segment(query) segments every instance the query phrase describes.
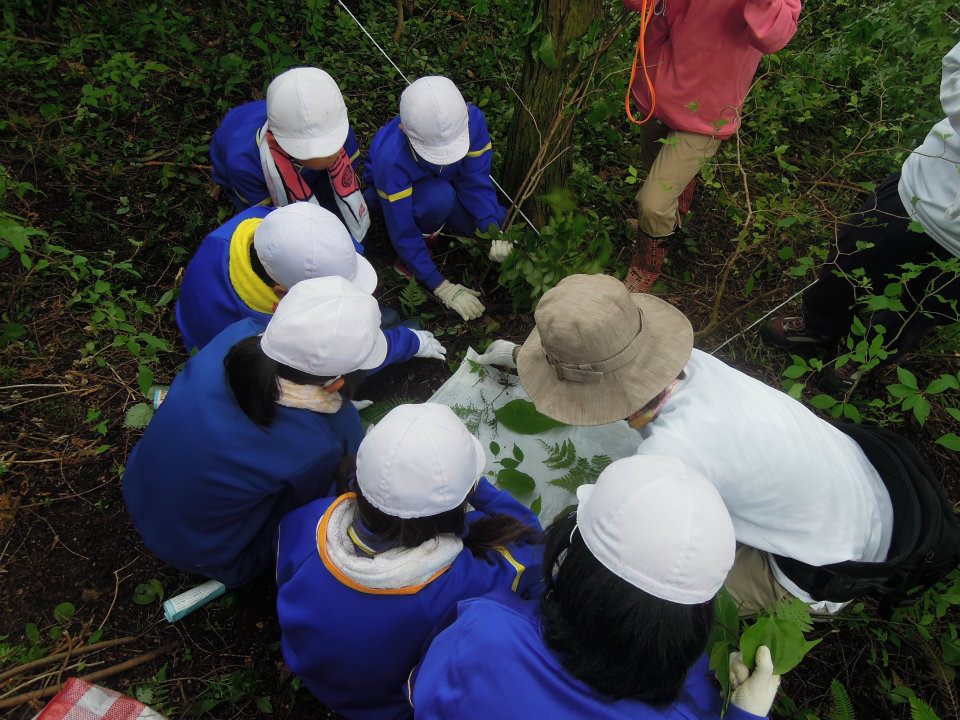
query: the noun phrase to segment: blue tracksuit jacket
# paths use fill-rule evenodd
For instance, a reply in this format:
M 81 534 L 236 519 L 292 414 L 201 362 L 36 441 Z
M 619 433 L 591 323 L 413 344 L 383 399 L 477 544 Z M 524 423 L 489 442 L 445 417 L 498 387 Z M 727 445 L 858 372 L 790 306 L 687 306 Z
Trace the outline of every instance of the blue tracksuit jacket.
M 521 544 L 476 558 L 465 547 L 445 572 L 421 586 L 382 590 L 363 587 L 341 573 L 326 555 L 326 520 L 336 505 L 353 499 L 351 494 L 335 499 L 321 499 L 285 516 L 279 529 L 277 574 L 278 592 L 277 604 L 284 658 L 305 685 L 323 704 L 352 720 L 373 720 L 410 717 L 410 706 L 401 687 L 418 659 L 421 647 L 436 623 L 453 609 L 459 600 L 502 587 L 508 590 L 515 585 L 519 594 L 538 594 L 541 587 L 542 545 Z M 507 494 L 482 480 L 471 504 L 478 509 L 468 516 L 468 524 L 486 515 L 510 514 L 539 529 L 535 514 Z
M 406 136 L 400 128 L 400 117 L 396 117 L 379 130 L 372 142 L 364 163 L 364 181 L 368 205 L 375 206 L 374 191 L 385 220 L 391 241 L 398 255 L 418 279 L 432 290 L 444 280 L 426 249 L 422 233 L 437 230 L 436 226 L 421 228 L 415 220 L 417 184 L 424 180 L 443 179 L 452 187 L 456 202 L 465 218 L 448 218 L 448 228 L 455 233 L 472 234 L 476 230 L 486 231 L 490 223 L 499 227 L 507 212 L 498 202 L 495 189 L 489 176 L 492 159 L 492 145 L 482 111 L 473 104 L 468 104 L 470 147 L 466 157 L 455 163 L 440 168 L 415 157 Z
M 412 675 L 408 687 L 416 720 L 527 720 L 531 718 L 561 718 L 568 720 L 719 720 L 723 699 L 711 682 L 707 656 L 703 656 L 690 668 L 679 700 L 668 706 L 651 706 L 634 699 L 614 700 L 601 695 L 568 673 L 541 637 L 539 603 L 497 590 L 486 596 L 463 600 L 458 604 L 456 620 L 433 639 L 421 663 Z M 761 720 L 757 716 L 730 705 L 725 716 L 726 720 Z
M 363 432 L 356 409 L 347 401 L 337 413 L 327 414 L 277 405 L 275 422 L 265 429 L 256 425 L 240 410 L 225 377 L 223 358 L 236 342 L 262 332 L 263 326 L 247 318 L 228 327 L 187 363 L 128 459 L 122 489 L 129 516 L 148 549 L 163 561 L 183 571 L 198 573 L 232 586 L 242 584 L 272 566 L 276 527 L 284 514 L 332 491 L 336 470 L 343 456 L 357 451 Z
M 218 333 L 236 321 L 249 318 L 266 325 L 278 300 L 271 287 L 265 284 L 252 269 L 249 254 L 256 223 L 275 208 L 269 207 L 252 207 L 243 211 L 207 236 L 185 270 L 175 311 L 176 319 L 188 351 L 205 347 Z M 410 329 L 401 326 L 384 330 L 388 345 L 388 355 L 378 370 L 390 364 L 410 360 L 419 349 L 419 339 Z M 255 222 L 244 224 L 248 219 Z
M 272 203 L 260 162 L 260 152 L 256 140 L 257 133 L 267 120 L 266 100 L 259 100 L 240 105 L 230 110 L 214 134 L 210 144 L 209 152 L 213 168 L 213 179 L 226 190 L 231 201 L 238 211 L 254 205 Z M 310 170 L 305 168 L 300 173 L 310 186 L 320 204 L 343 220 L 336 202 L 325 170 Z M 358 173 L 359 147 L 352 127 L 343 146 Z

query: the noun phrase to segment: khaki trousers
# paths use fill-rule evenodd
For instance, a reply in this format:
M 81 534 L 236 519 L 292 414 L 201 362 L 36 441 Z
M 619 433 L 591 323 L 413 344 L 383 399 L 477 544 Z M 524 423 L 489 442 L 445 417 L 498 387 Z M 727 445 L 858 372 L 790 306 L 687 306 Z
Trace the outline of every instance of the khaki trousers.
M 641 138 L 642 166 L 650 168 L 645 181 L 636 196 L 640 229 L 651 237 L 662 237 L 672 234 L 679 222 L 678 209 L 678 198 L 689 183 L 698 173 L 703 163 L 713 157 L 721 141 L 719 138 L 682 131 L 671 130 L 661 123 L 652 120 L 644 126 Z
M 767 553 L 741 544 L 736 551 L 735 562 L 723 585 L 738 604 L 741 616 L 755 614 L 783 599 L 792 597 L 792 594 L 776 581 L 771 568 Z

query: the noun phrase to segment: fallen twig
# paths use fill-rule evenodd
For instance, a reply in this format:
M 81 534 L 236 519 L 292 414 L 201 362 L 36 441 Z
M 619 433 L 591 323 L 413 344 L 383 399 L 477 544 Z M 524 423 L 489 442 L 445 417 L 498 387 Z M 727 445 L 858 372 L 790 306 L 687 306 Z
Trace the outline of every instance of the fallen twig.
M 149 652 L 129 660 L 81 677 L 79 679 L 88 682 L 94 682 L 101 679 L 112 676 L 147 663 L 170 652 L 179 645 L 179 641 L 173 641 L 153 651 Z M 35 700 L 55 695 L 62 688 L 59 684 L 44 689 L 33 691 L 12 697 L 0 700 L 0 709 L 12 707 Z
M 125 636 L 125 637 L 103 641 L 85 646 L 47 656 L 15 667 L 0 673 L 0 681 L 19 675 L 32 669 L 56 662 L 72 655 L 76 657 L 112 647 L 127 644 L 138 639 L 137 636 Z

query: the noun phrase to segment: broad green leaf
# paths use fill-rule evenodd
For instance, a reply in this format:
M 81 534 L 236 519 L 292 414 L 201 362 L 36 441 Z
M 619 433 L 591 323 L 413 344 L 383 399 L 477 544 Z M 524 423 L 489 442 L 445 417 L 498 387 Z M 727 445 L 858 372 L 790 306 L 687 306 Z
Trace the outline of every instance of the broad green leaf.
M 924 424 L 929 415 L 931 408 L 929 401 L 922 395 L 917 395 L 915 405 L 914 403 L 913 411 L 916 418 L 920 425 Z
M 64 623 L 70 620 L 76 614 L 76 608 L 71 602 L 62 602 L 56 606 L 53 612 L 55 620 L 60 623 Z
M 902 384 L 915 390 L 919 388 L 918 387 L 916 376 L 912 372 L 901 366 L 897 366 L 897 372 L 898 378 Z
M 534 479 L 528 474 L 513 468 L 505 467 L 497 473 L 497 483 L 500 487 L 508 492 L 515 497 L 525 496 L 532 492 L 536 486 Z
M 928 394 L 938 394 L 950 389 L 960 389 L 960 383 L 955 375 L 944 374 L 930 382 L 925 391 Z
M 499 444 L 495 441 L 491 441 L 489 446 L 491 453 L 495 456 L 499 455 L 501 448 Z
M 541 511 L 542 507 L 542 496 L 538 495 L 531 503 L 529 507 L 534 514 L 539 515 Z
M 556 70 L 559 66 L 555 46 L 549 30 L 544 35 L 537 49 L 536 54 L 542 63 L 550 70 Z
M 537 411 L 533 403 L 527 400 L 515 399 L 496 409 L 494 413 L 497 420 L 508 429 L 517 433 L 527 435 L 538 434 L 551 429 L 565 426 L 564 424 L 550 418 Z
M 955 433 L 949 433 L 942 436 L 935 441 L 938 444 L 952 451 L 960 452 L 960 437 Z
M 809 641 L 805 639 L 799 626 L 794 623 L 777 618 L 761 617 L 754 625 L 746 629 L 740 638 L 740 649 L 747 667 L 754 668 L 756 649 L 765 644 L 770 650 L 774 666 L 774 673 L 781 675 L 796 667 L 810 649 L 819 644 L 820 640 Z
M 151 404 L 143 402 L 134 405 L 127 410 L 123 423 L 123 427 L 127 429 L 141 429 L 146 427 L 151 420 L 154 414 L 154 410 Z
M 809 404 L 818 409 L 827 409 L 832 407 L 837 404 L 838 401 L 834 398 L 825 394 L 819 394 L 809 400 Z

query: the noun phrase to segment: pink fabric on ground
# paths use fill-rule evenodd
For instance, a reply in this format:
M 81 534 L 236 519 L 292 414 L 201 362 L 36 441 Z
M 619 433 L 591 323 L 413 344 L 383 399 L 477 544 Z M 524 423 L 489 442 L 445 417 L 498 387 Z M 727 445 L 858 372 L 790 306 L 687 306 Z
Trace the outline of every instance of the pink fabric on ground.
M 62 689 L 33 720 L 164 720 L 163 716 L 138 701 L 114 691 L 71 677 Z
M 763 54 L 775 53 L 784 47 L 795 33 L 801 8 L 801 0 L 658 0 L 657 7 L 665 12 L 654 17 L 648 26 L 645 45 L 646 63 L 656 94 L 655 117 L 672 129 L 725 138 L 733 134 L 740 123 L 739 114 Z M 642 67 L 638 67 L 632 90 L 633 98 L 645 114 L 649 107 L 649 93 Z M 622 0 L 628 10 L 640 10 L 643 0 Z

